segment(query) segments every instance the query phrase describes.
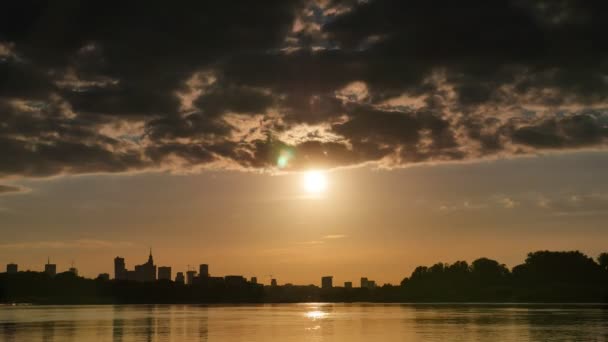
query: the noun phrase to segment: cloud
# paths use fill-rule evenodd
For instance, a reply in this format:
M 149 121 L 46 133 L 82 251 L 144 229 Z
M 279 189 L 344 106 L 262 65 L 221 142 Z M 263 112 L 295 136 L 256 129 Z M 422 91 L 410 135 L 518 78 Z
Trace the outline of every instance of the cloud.
M 22 187 L 10 185 L 4 185 L 0 184 L 0 195 L 7 194 L 12 194 L 24 192 L 28 191 L 28 189 Z
M 537 202 L 538 206 L 544 209 L 549 210 L 554 214 L 559 216 L 582 215 L 587 215 L 608 214 L 608 194 L 604 193 L 593 193 L 579 193 L 581 194 L 563 193 L 552 197 L 546 196 L 541 196 Z
M 322 238 L 325 239 L 340 239 L 348 237 L 346 236 L 348 235 L 338 234 L 333 234 L 331 235 L 327 235 Z
M 187 171 L 218 167 L 253 171 L 298 170 L 313 167 L 331 168 L 373 164 L 383 168 L 402 167 L 418 163 L 435 163 L 509 157 L 581 149 L 605 149 L 608 142 L 608 53 L 603 32 L 608 31 L 608 5 L 603 1 L 474 1 L 467 3 L 408 2 L 396 0 L 340 1 L 273 0 L 262 6 L 250 1 L 204 2 L 189 5 L 148 3 L 144 6 L 124 2 L 70 1 L 48 4 L 32 0 L 4 3 L 0 12 L 0 138 L 0 177 L 41 177 L 65 174 L 154 170 Z M 278 157 L 289 152 L 289 163 L 277 164 Z
M 296 243 L 299 245 L 312 246 L 324 245 L 326 242 L 334 240 L 342 239 L 347 237 L 347 235 L 339 234 L 333 234 L 329 235 L 326 235 L 322 237 L 318 240 L 313 240 L 300 242 Z
M 497 201 L 503 208 L 508 209 L 512 209 L 518 207 L 521 203 L 510 197 L 504 196 L 498 196 L 496 199 Z

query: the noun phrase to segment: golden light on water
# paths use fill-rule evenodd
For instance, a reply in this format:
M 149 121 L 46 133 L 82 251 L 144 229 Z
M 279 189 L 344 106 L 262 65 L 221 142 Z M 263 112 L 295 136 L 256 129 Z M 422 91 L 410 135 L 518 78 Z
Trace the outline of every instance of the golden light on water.
M 327 178 L 325 173 L 321 171 L 316 170 L 312 171 L 309 171 L 304 174 L 303 184 L 305 191 L 311 194 L 318 195 L 326 191 L 327 187 Z
M 321 319 L 325 318 L 327 315 L 325 312 L 317 310 L 312 310 L 314 311 L 307 311 L 305 315 L 306 317 L 314 320 Z

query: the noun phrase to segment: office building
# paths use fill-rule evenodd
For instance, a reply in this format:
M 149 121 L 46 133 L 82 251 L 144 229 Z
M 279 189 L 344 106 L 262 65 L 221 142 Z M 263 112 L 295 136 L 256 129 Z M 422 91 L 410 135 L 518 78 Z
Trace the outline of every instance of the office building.
M 323 290 L 324 289 L 331 289 L 333 286 L 333 276 L 324 276 L 321 281 Z
M 196 271 L 190 270 L 186 272 L 186 282 L 188 285 L 192 285 L 194 283 L 194 279 L 196 275 Z
M 374 289 L 376 286 L 376 284 L 374 280 L 368 280 L 370 279 L 363 277 L 365 278 L 361 278 L 361 288 Z
M 127 272 L 124 258 L 118 257 L 117 256 L 114 260 L 114 278 L 117 280 L 126 280 L 127 278 Z
M 52 277 L 56 275 L 56 264 L 51 264 L 50 261 L 50 257 L 47 261 L 47 263 L 45 266 L 45 270 L 44 272 L 48 275 Z
M 246 285 L 247 281 L 246 280 L 243 276 L 235 275 L 228 275 L 224 277 L 225 285 L 233 287 L 242 286 Z
M 210 276 L 209 271 L 209 269 L 208 264 L 200 264 L 199 267 L 199 277 L 203 278 L 208 277 Z
M 185 278 L 183 272 L 177 272 L 175 280 L 176 283 L 179 283 L 184 284 L 185 282 Z
M 258 283 L 257 281 L 257 277 L 251 277 L 251 281 L 249 281 L 253 284 L 257 284 Z
M 161 266 L 162 267 L 158 267 L 158 280 L 171 280 L 171 267 Z
M 347 289 L 352 289 L 352 282 L 348 281 L 350 282 L 345 282 L 344 284 L 344 288 Z
M 98 275 L 97 280 L 102 281 L 109 281 L 110 279 L 110 275 L 107 273 L 102 273 Z
M 277 285 L 277 280 L 273 278 L 272 280 L 271 278 L 271 285 L 272 287 L 276 287 Z
M 11 264 L 7 264 L 6 269 L 6 273 L 11 274 L 19 273 L 18 272 L 18 265 L 13 263 L 9 263 Z

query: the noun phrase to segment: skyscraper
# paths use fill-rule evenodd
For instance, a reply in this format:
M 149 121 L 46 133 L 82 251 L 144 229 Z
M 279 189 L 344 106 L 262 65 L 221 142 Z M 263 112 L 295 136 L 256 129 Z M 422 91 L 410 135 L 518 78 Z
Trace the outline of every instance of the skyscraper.
M 117 280 L 126 280 L 127 278 L 127 271 L 125 266 L 125 262 L 124 258 L 118 257 L 117 256 L 114 260 L 114 278 Z
M 208 277 L 209 277 L 209 269 L 208 264 L 200 264 L 199 267 L 199 277 L 203 278 Z
M 177 272 L 175 280 L 176 283 L 179 283 L 184 284 L 185 282 L 184 276 L 183 272 Z
M 51 264 L 50 261 L 50 257 L 47 261 L 47 263 L 45 266 L 45 273 L 50 276 L 55 276 L 56 274 L 56 264 Z
M 11 264 L 7 264 L 6 268 L 6 272 L 9 274 L 13 274 L 18 273 L 18 265 L 13 263 L 9 263 Z
M 257 284 L 258 283 L 257 281 L 257 277 L 253 276 L 255 277 L 251 277 L 251 281 L 249 281 L 253 284 Z
M 161 266 L 162 267 L 158 267 L 158 280 L 171 280 L 171 267 Z
M 271 278 L 271 285 L 272 287 L 276 287 L 277 285 L 277 280 L 273 278 L 272 280 Z
M 156 265 L 154 265 L 152 253 L 151 248 L 148 260 L 145 264 L 135 266 L 135 280 L 142 282 L 152 282 L 156 280 L 157 269 Z
M 196 271 L 192 270 L 190 270 L 186 272 L 187 284 L 192 285 L 194 281 L 194 279 L 196 275 Z
M 322 282 L 322 288 L 325 289 L 329 289 L 333 287 L 333 276 L 323 276 L 322 279 L 321 284 Z
M 362 277 L 360 281 L 360 287 L 363 288 L 367 288 L 368 286 L 368 278 L 364 277 Z

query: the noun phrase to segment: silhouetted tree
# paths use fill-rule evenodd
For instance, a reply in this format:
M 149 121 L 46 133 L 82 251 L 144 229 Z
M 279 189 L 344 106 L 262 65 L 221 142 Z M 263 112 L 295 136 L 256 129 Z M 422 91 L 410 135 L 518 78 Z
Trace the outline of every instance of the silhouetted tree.
M 598 257 L 597 259 L 600 266 L 604 271 L 608 271 L 608 253 L 601 253 Z
M 498 284 L 504 281 L 509 274 L 510 273 L 508 269 L 505 265 L 493 260 L 486 258 L 480 258 L 472 262 L 471 268 L 471 272 L 475 280 L 483 284 Z

